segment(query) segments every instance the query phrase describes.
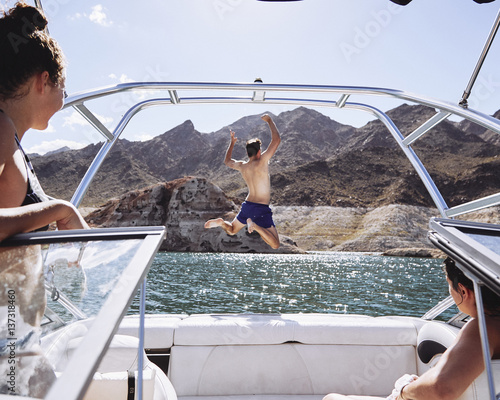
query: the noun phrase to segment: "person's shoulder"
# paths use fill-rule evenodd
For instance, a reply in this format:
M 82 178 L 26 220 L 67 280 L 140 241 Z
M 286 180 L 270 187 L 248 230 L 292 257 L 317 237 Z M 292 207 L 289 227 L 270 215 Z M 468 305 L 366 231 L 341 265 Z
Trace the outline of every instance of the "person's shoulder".
M 5 135 L 5 134 L 9 135 L 13 135 L 15 132 L 15 127 L 12 121 L 4 112 L 0 112 L 0 135 Z
M 14 146 L 14 139 L 16 131 L 15 127 L 10 119 L 4 113 L 0 112 L 0 152 L 3 150 L 8 150 L 10 146 Z

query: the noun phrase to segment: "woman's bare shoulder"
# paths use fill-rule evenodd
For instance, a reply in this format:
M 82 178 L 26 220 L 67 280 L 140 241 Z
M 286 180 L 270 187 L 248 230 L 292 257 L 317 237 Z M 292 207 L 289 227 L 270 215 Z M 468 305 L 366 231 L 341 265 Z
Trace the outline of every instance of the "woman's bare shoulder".
M 15 135 L 16 131 L 15 127 L 10 119 L 4 114 L 0 112 L 0 166 L 3 166 L 8 158 L 12 157 L 13 152 L 15 152 L 17 148 L 15 141 Z
M 3 144 L 14 141 L 14 136 L 16 132 L 15 126 L 10 118 L 6 116 L 3 112 L 0 112 L 0 142 Z

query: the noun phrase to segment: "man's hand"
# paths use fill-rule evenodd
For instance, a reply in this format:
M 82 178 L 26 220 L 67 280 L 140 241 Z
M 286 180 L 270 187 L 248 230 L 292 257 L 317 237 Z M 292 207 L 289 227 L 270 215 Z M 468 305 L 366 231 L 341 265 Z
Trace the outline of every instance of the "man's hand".
M 265 114 L 260 118 L 263 120 L 268 123 L 272 121 L 271 117 L 267 114 Z
M 231 140 L 231 144 L 234 145 L 237 141 L 238 140 L 235 136 L 235 132 L 231 130 L 230 129 Z

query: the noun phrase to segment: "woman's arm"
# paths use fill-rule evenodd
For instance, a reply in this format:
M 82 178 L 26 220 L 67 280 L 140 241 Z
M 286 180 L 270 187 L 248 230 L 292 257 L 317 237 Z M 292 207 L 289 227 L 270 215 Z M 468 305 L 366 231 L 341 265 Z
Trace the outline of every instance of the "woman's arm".
M 25 206 L 10 208 L 4 208 L 0 209 L 0 241 L 17 233 L 28 232 L 41 228 L 55 221 L 59 230 L 78 229 L 89 229 L 88 225 L 78 211 L 75 206 L 68 202 L 63 200 L 52 200 L 50 201 L 32 204 Z

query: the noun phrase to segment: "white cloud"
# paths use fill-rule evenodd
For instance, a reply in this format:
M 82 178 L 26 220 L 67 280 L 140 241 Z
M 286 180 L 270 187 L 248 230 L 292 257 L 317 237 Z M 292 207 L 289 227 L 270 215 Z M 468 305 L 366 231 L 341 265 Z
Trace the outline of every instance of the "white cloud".
M 88 125 L 88 122 L 83 118 L 81 114 L 74 110 L 69 116 L 64 117 L 63 127 L 69 127 L 73 128 L 75 125 L 80 126 L 84 126 Z
M 102 26 L 107 27 L 112 26 L 113 22 L 109 20 L 105 12 L 105 11 L 104 7 L 100 4 L 99 4 L 92 7 L 92 12 L 89 16 L 90 21 Z
M 116 74 L 112 73 L 108 77 L 114 80 L 118 80 L 121 84 L 122 83 L 134 82 L 135 81 L 127 76 L 128 75 L 122 74 L 119 78 Z
M 134 135 L 133 140 L 136 141 L 144 142 L 153 139 L 154 136 L 151 135 L 143 132 L 144 133 L 141 133 Z
M 89 124 L 81 114 L 74 109 L 73 112 L 68 116 L 64 117 L 63 127 L 68 127 L 73 129 L 77 126 L 90 126 Z M 105 125 L 113 122 L 113 117 L 103 117 L 97 114 L 93 114 Z
M 77 142 L 73 141 L 60 139 L 57 139 L 53 141 L 43 141 L 41 144 L 35 145 L 27 149 L 27 153 L 33 154 L 34 153 L 40 154 L 42 155 L 47 153 L 53 151 L 60 149 L 64 147 L 68 147 L 71 149 L 80 149 L 86 146 L 87 144 Z
M 105 8 L 100 4 L 99 4 L 92 7 L 92 11 L 90 14 L 78 12 L 68 18 L 71 20 L 88 19 L 92 22 L 101 26 L 106 27 L 113 25 L 113 21 L 109 20 L 105 11 Z

